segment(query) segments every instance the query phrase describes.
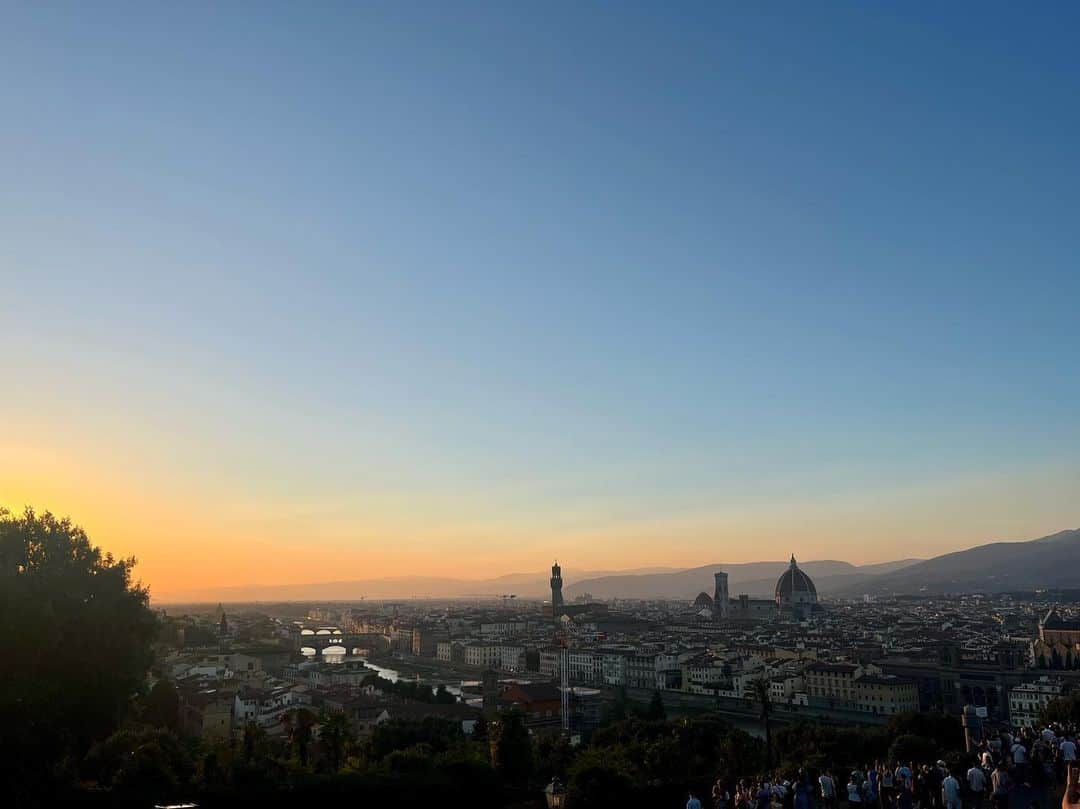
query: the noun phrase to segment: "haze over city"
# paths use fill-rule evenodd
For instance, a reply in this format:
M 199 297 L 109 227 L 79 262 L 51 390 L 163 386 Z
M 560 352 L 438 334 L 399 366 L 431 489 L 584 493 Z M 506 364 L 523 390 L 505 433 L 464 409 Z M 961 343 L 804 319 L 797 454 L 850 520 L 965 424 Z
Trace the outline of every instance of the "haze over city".
M 71 513 L 108 552 L 139 557 L 136 573 L 159 601 L 194 589 L 420 575 L 477 578 L 544 570 L 555 557 L 583 571 L 799 559 L 867 563 L 940 554 L 995 540 L 1036 538 L 1080 524 L 1080 330 L 1077 325 L 1080 183 L 1073 7 L 1016 16 L 956 6 L 908 16 L 848 7 L 706 7 L 671 15 L 662 7 L 511 6 L 276 7 L 261 16 L 240 8 L 7 9 L 0 37 L 4 68 L 0 209 L 6 225 L 0 263 L 0 506 Z

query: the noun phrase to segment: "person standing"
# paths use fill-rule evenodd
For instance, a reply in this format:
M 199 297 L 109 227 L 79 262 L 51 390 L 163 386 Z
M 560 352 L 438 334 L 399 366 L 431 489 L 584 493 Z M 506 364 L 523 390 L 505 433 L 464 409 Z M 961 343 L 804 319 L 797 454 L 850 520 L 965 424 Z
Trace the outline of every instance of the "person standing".
M 927 766 L 923 768 L 923 775 L 925 786 L 925 797 L 929 805 L 934 807 L 934 809 L 942 809 L 943 801 L 942 786 L 946 772 L 944 762 L 940 760 L 933 766 Z
M 756 809 L 770 809 L 772 794 L 771 786 L 766 778 L 761 781 L 758 786 L 755 799 L 755 803 Z
M 1011 780 L 1007 768 L 1006 762 L 1003 758 L 998 764 L 991 777 L 991 781 L 993 793 L 993 805 L 994 809 L 1008 809 L 1009 803 L 1009 792 L 1011 788 Z
M 1010 750 L 1014 766 L 1015 780 L 1019 783 L 1027 784 L 1026 770 L 1027 772 L 1027 750 L 1021 738 L 1017 737 L 1013 743 Z
M 1063 795 L 1061 805 L 1061 809 L 1080 809 L 1080 772 L 1074 764 L 1070 764 L 1067 768 L 1066 777 L 1066 786 Z
M 863 802 L 862 787 L 857 777 L 857 773 L 852 772 L 847 785 L 847 798 L 849 809 L 859 809 Z
M 877 767 L 879 776 L 880 788 L 880 809 L 891 809 L 894 801 L 894 775 L 891 769 L 887 765 L 883 766 L 878 762 Z
M 1070 733 L 1061 741 L 1058 747 L 1061 760 L 1065 763 L 1066 768 L 1077 761 L 1077 745 Z
M 902 785 L 912 792 L 914 787 L 913 780 L 914 775 L 912 767 L 898 762 L 895 771 L 896 780 L 898 780 L 897 787 Z
M 686 809 L 703 809 L 700 801 L 696 796 L 692 790 L 688 794 L 688 799 L 686 805 Z
M 801 769 L 798 773 L 796 782 L 794 786 L 794 798 L 793 809 L 812 809 L 812 790 L 806 772 Z
M 960 784 L 957 778 L 951 772 L 947 772 L 946 776 L 942 780 L 942 799 L 945 809 L 963 809 L 962 806 Z
M 751 803 L 751 796 L 749 784 L 744 779 L 740 779 L 736 787 L 734 802 L 735 809 L 750 809 Z
M 712 788 L 712 793 L 713 809 L 728 809 L 730 801 L 730 794 L 722 782 L 718 777 Z
M 836 788 L 837 786 L 830 769 L 826 769 L 824 773 L 819 778 L 819 785 L 824 809 L 835 809 L 836 805 Z
M 769 777 L 765 776 L 757 786 L 757 799 L 756 803 L 757 809 L 769 809 L 772 805 L 772 785 L 769 781 Z
M 864 791 L 867 804 L 876 804 L 878 800 L 880 783 L 878 768 L 867 766 L 864 768 L 865 776 Z
M 966 775 L 969 789 L 969 809 L 982 809 L 987 782 L 985 771 L 976 763 L 968 770 Z

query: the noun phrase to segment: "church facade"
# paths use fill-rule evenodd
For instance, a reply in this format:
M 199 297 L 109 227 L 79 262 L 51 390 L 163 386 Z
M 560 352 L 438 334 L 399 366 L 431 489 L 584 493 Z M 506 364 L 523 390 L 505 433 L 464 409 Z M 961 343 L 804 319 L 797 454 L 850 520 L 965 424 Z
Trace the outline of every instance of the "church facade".
M 1039 637 L 1031 644 L 1031 662 L 1036 668 L 1062 670 L 1080 668 L 1080 621 L 1065 620 L 1057 610 L 1051 608 L 1039 623 Z

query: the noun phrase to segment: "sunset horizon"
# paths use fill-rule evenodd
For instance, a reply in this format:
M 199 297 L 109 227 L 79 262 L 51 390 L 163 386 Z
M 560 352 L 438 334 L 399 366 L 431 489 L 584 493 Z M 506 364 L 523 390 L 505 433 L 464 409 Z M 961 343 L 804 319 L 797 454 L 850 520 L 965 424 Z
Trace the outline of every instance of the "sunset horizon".
M 1033 809 L 1080 809 L 1080 320 L 1080 3 L 996 3 L 434 2 L 60 3 L 9 5 L 0 26 L 0 595 L 0 802 L 18 809 L 235 809 L 341 805 L 500 809 Z

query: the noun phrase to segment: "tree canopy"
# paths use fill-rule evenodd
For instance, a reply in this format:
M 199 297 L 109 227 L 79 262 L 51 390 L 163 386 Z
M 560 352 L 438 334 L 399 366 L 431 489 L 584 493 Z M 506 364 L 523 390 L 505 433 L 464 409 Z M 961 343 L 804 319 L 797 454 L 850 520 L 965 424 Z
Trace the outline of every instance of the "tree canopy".
M 132 580 L 133 559 L 115 559 L 92 544 L 83 529 L 66 519 L 27 508 L 20 517 L 0 508 L 0 616 L 0 647 L 5 650 L 6 662 L 0 669 L 0 721 L 6 731 L 0 735 L 0 789 L 37 791 L 56 780 L 58 767 L 114 731 L 140 687 L 150 664 L 157 622 L 148 605 L 148 591 Z

